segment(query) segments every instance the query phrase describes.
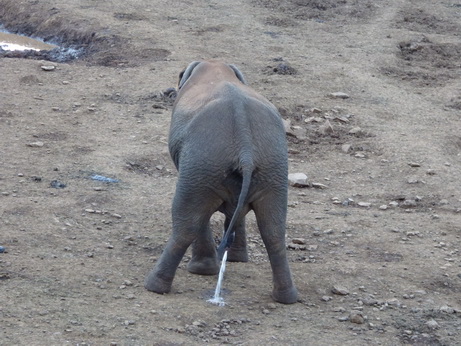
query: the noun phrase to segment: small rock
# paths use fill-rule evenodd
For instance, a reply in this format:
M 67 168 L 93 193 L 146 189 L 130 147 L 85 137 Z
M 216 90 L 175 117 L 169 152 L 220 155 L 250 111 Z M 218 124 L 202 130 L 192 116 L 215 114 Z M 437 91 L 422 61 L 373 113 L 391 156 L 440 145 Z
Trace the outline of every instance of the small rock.
M 391 306 L 401 307 L 399 306 L 401 306 L 401 302 L 396 298 L 392 298 L 388 300 L 387 299 L 386 303 Z
M 327 185 L 320 183 L 313 182 L 312 185 L 313 188 L 322 189 L 327 189 Z
M 386 205 L 383 205 L 379 206 L 379 209 L 383 210 L 387 210 L 388 208 L 388 206 Z
M 434 169 L 428 169 L 427 171 L 426 169 L 426 174 L 429 175 L 435 175 L 436 173 Z
M 452 314 L 455 313 L 455 309 L 446 305 L 442 306 L 441 306 L 439 310 L 444 313 Z
M 357 205 L 361 207 L 368 208 L 371 206 L 371 203 L 367 202 L 358 202 Z
M 350 96 L 347 94 L 343 92 L 332 92 L 334 93 L 330 93 L 329 96 L 333 98 L 348 99 Z
M 292 173 L 288 175 L 288 179 L 291 186 L 298 187 L 304 187 L 308 186 L 307 177 L 307 175 L 303 173 Z
M 347 132 L 350 134 L 357 135 L 362 133 L 364 131 L 359 127 L 355 127 L 351 129 Z
M 293 126 L 292 129 L 292 135 L 296 138 L 300 140 L 306 140 L 307 138 L 307 129 L 303 128 L 299 126 Z
M 335 285 L 331 290 L 332 293 L 338 295 L 348 295 L 349 293 L 348 289 L 342 286 Z
M 333 297 L 325 295 L 326 296 L 322 296 L 321 300 L 327 302 L 333 299 Z
M 65 188 L 66 186 L 66 184 L 61 182 L 57 180 L 52 180 L 54 181 L 51 181 L 50 185 L 52 188 L 61 189 Z
M 44 143 L 40 141 L 36 141 L 38 142 L 33 142 L 25 144 L 29 147 L 34 147 L 38 148 L 39 147 L 43 147 L 44 145 Z
M 350 322 L 357 324 L 363 324 L 365 320 L 361 312 L 359 311 L 354 311 L 356 310 L 350 312 L 349 318 Z
M 297 244 L 293 243 L 291 243 L 287 245 L 288 249 L 296 250 L 300 250 L 303 251 L 307 249 L 306 245 Z
M 273 303 L 269 303 L 267 306 L 268 309 L 275 310 L 277 307 L 277 305 Z
M 285 129 L 285 132 L 286 134 L 294 137 L 295 136 L 294 133 L 291 128 L 291 120 L 287 119 L 282 119 L 283 124 Z
M 56 69 L 56 66 L 52 65 L 42 65 L 41 68 L 44 71 L 48 71 L 46 72 L 53 71 Z
M 204 321 L 198 320 L 197 321 L 193 321 L 192 325 L 200 328 L 206 327 L 206 323 Z
M 334 120 L 344 123 L 349 123 L 350 121 L 347 117 L 343 116 L 338 116 L 333 119 Z
M 407 163 L 412 167 L 420 167 L 422 166 L 418 163 L 414 162 L 409 162 L 411 163 Z
M 420 182 L 416 177 L 411 177 L 407 179 L 407 183 L 410 184 L 416 184 Z
M 398 207 L 399 203 L 396 201 L 391 201 L 389 204 L 390 207 Z
M 0 246 L 0 253 L 2 253 L 6 252 L 6 248 L 2 246 Z
M 428 327 L 433 330 L 439 328 L 439 324 L 433 319 L 430 320 L 425 323 L 427 327 Z
M 408 199 L 410 200 L 405 200 L 402 204 L 403 206 L 408 208 L 409 207 L 416 207 L 417 205 L 416 201 L 414 200 Z
M 351 151 L 352 147 L 352 145 L 350 144 L 344 144 L 341 146 L 341 150 L 345 153 L 349 153 Z
M 313 123 L 313 122 L 317 123 L 321 123 L 325 120 L 323 118 L 319 117 L 309 117 L 304 120 L 305 123 Z
M 306 240 L 303 238 L 293 238 L 292 241 L 292 243 L 296 244 L 300 244 L 302 245 L 306 244 Z
M 343 206 L 347 206 L 352 205 L 355 203 L 353 199 L 352 198 L 348 198 L 341 203 Z
M 334 130 L 329 120 L 326 120 L 324 124 L 319 127 L 319 132 L 323 135 L 329 135 L 334 133 Z

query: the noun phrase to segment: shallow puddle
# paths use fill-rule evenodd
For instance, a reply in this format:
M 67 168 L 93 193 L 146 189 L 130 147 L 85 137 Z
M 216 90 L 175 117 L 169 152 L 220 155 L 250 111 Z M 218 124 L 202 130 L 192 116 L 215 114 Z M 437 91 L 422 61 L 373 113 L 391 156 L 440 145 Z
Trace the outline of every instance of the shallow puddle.
M 8 51 L 23 51 L 27 50 L 42 51 L 51 50 L 57 47 L 57 46 L 50 44 L 45 43 L 41 41 L 33 39 L 29 37 L 13 34 L 2 32 L 0 32 L 0 46 L 3 50 Z

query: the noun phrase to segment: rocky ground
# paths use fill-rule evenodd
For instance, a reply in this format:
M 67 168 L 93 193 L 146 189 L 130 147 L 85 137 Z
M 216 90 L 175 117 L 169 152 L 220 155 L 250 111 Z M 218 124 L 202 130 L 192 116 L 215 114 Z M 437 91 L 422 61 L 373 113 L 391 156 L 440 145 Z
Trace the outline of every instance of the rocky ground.
M 461 70 L 460 61 L 461 3 L 407 0 L 374 1 L 366 0 L 322 1 L 268 0 L 128 1 L 22 1 L 0 0 L 0 21 L 8 30 L 41 37 L 60 45 L 62 50 L 44 54 L 2 54 L 0 101 L 0 244 L 6 250 L 0 254 L 0 345 L 158 345 L 225 344 L 248 345 L 457 345 L 461 337 Z M 215 58 L 238 65 L 251 85 L 278 107 L 287 125 L 290 173 L 306 173 L 308 183 L 290 187 L 287 238 L 290 262 L 300 298 L 295 305 L 281 305 L 271 301 L 271 271 L 253 216 L 247 217 L 250 262 L 228 264 L 224 283 L 226 306 L 218 307 L 205 302 L 216 285 L 216 277 L 195 276 L 185 270 L 189 253 L 179 268 L 170 294 L 158 295 L 145 290 L 142 282 L 160 254 L 170 232 L 170 206 L 177 174 L 167 152 L 167 137 L 172 101 L 164 91 L 176 85 L 178 73 L 192 60 Z M 211 223 L 218 239 L 221 233 L 223 218 L 216 214 Z

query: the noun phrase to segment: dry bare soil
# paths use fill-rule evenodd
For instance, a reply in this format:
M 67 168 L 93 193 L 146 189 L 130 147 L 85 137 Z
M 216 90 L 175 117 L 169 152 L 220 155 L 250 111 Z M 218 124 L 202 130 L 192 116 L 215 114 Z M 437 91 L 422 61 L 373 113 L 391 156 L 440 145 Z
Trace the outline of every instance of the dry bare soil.
M 83 53 L 76 60 L 59 62 L 59 55 L 7 55 L 0 59 L 0 243 L 7 251 L 0 254 L 0 345 L 219 345 L 461 345 L 461 42 L 461 5 L 460 1 L 402 0 L 377 1 L 365 0 L 206 0 L 188 1 L 0 0 L 0 21 L 8 30 L 38 36 Z M 177 174 L 167 152 L 167 136 L 172 102 L 163 91 L 176 85 L 178 73 L 192 60 L 215 58 L 238 65 L 252 86 L 274 103 L 291 126 L 288 132 L 290 172 L 307 173 L 310 187 L 290 187 L 287 235 L 290 261 L 300 300 L 294 305 L 275 304 L 270 297 L 272 273 L 252 215 L 247 218 L 251 261 L 228 264 L 224 285 L 227 305 L 221 308 L 205 302 L 216 284 L 216 277 L 195 276 L 185 270 L 188 254 L 178 270 L 171 294 L 159 295 L 144 290 L 142 282 L 161 252 L 170 232 L 170 206 Z M 217 214 L 211 224 L 219 239 L 223 219 Z M 118 180 L 111 183 L 91 179 L 94 174 Z M 348 98 L 330 95 L 337 92 L 347 93 Z M 55 65 L 51 72 L 41 67 Z

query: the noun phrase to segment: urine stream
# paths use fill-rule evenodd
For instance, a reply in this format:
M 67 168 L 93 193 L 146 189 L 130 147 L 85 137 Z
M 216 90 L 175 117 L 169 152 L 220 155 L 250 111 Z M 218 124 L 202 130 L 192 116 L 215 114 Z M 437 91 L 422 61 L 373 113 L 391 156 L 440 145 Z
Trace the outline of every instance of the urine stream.
M 0 46 L 3 50 L 10 51 L 18 51 L 33 50 L 37 51 L 46 50 L 51 50 L 57 47 L 57 46 L 50 44 L 45 43 L 39 40 L 33 39 L 29 37 L 8 33 L 0 32 Z
M 227 257 L 227 251 L 225 251 L 222 260 L 217 284 L 215 290 L 214 297 L 206 301 L 219 306 L 224 306 L 225 304 L 224 299 L 221 295 L 221 289 L 225 270 Z

